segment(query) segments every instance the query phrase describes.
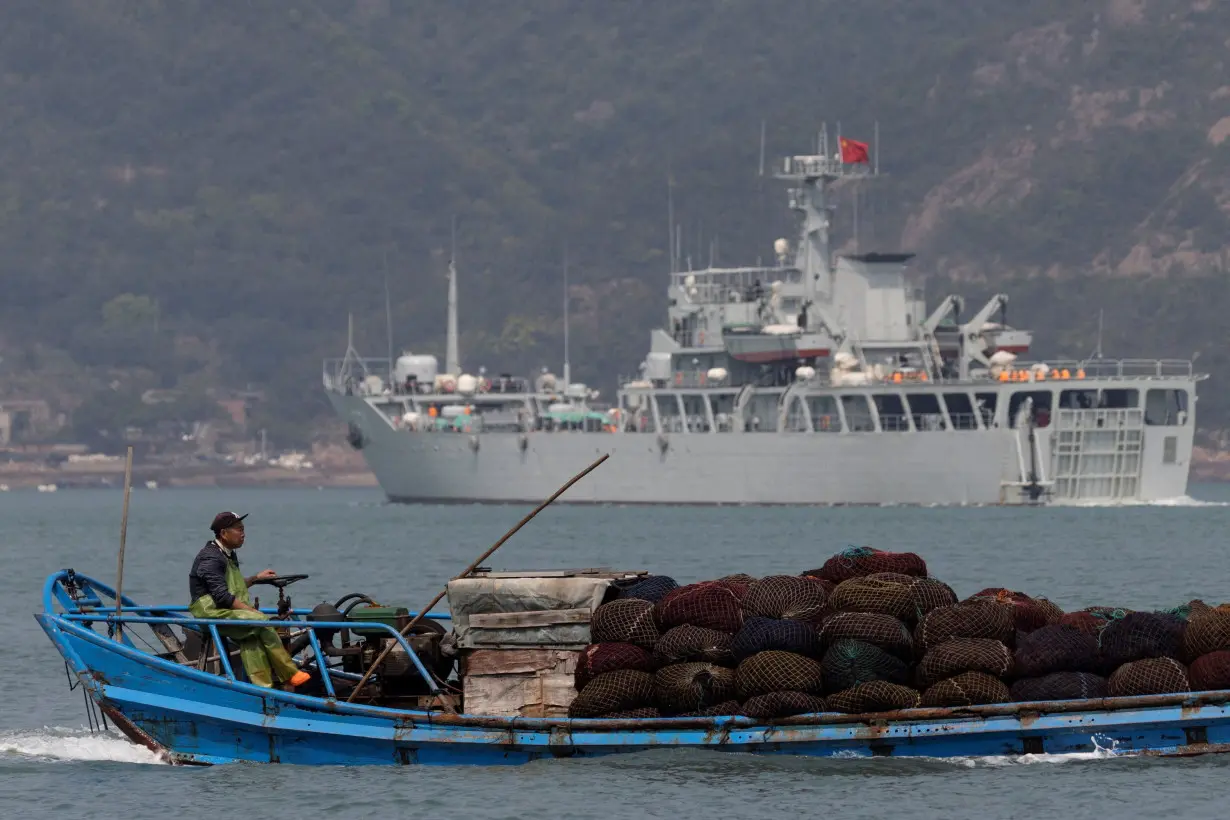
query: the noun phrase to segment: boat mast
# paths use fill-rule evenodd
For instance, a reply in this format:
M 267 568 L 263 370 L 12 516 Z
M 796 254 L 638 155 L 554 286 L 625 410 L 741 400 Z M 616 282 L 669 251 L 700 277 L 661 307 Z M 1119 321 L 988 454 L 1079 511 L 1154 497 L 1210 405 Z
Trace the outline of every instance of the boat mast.
M 455 221 L 454 217 L 452 248 L 448 272 L 448 302 L 446 356 L 445 373 L 452 375 L 458 375 L 460 371 L 458 344 L 457 298 L 456 283 L 456 242 Z
M 570 369 L 569 340 L 569 291 L 567 247 L 565 244 L 563 256 L 563 281 L 564 285 L 563 300 L 564 332 L 564 350 L 563 373 L 564 388 L 566 391 L 571 384 Z

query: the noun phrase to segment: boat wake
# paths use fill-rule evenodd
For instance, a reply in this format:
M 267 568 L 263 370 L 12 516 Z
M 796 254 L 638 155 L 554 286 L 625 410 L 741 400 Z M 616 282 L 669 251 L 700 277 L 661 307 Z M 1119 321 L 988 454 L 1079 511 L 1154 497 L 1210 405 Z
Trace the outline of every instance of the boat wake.
M 1145 501 L 1122 500 L 1111 502 L 1096 501 L 1082 502 L 1071 502 L 1064 505 L 1068 507 L 1089 508 L 1140 507 L 1168 507 L 1213 508 L 1230 506 L 1230 501 L 1214 501 L 1198 499 L 1186 495 L 1174 498 Z
M 54 762 L 82 762 L 103 761 L 142 764 L 163 764 L 158 756 L 147 749 L 133 744 L 118 733 L 91 733 L 86 728 L 44 727 L 40 729 L 0 732 L 0 761 L 9 758 Z

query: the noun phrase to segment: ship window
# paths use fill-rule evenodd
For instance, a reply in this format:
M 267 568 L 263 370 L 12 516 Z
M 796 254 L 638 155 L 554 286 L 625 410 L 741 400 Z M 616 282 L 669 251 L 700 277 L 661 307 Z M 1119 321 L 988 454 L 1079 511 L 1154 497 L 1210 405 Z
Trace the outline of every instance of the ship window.
M 1175 464 L 1177 461 L 1177 436 L 1166 436 L 1163 441 L 1163 464 Z
M 866 396 L 861 394 L 841 395 L 842 408 L 845 414 L 847 426 L 851 432 L 875 432 L 875 425 Z
M 977 407 L 977 411 L 982 417 L 984 427 L 989 428 L 996 426 L 995 417 L 996 417 L 998 394 L 993 392 L 988 393 L 975 393 L 975 403 Z
M 1098 407 L 1109 409 L 1128 409 L 1138 407 L 1139 399 L 1139 391 L 1135 389 L 1103 389 L 1101 393 Z
M 1010 400 L 1008 411 L 1008 422 L 1010 427 L 1017 427 L 1019 420 L 1024 426 L 1025 420 L 1017 418 L 1027 401 L 1032 399 L 1032 409 L 1036 427 L 1049 427 L 1053 395 L 1051 391 L 1020 391 L 1013 394 Z
M 1097 404 L 1097 391 L 1092 389 L 1061 390 L 1059 400 L 1059 409 L 1068 409 L 1077 410 L 1094 408 Z
M 945 393 L 943 397 L 953 429 L 958 430 L 977 430 L 978 425 L 973 405 L 968 394 L 964 393 Z
M 897 394 L 875 394 L 873 398 L 880 418 L 881 430 L 888 432 L 909 430 L 909 424 L 904 403 L 901 396 Z
M 841 425 L 836 398 L 830 395 L 807 396 L 807 401 L 813 428 L 817 432 L 841 432 Z
M 1182 426 L 1187 423 L 1188 411 L 1188 395 L 1186 390 L 1180 389 L 1151 389 L 1146 392 L 1145 421 L 1146 425 L 1163 426 Z
M 944 418 L 944 412 L 940 404 L 938 395 L 931 393 L 909 393 L 906 397 L 913 420 L 914 426 L 917 430 L 924 431 L 945 430 L 946 426 Z

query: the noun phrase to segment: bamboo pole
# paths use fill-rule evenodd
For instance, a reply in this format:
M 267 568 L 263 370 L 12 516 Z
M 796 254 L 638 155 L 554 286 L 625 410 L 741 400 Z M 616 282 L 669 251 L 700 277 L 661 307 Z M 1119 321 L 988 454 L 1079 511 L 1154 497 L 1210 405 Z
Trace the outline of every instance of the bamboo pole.
M 603 455 L 585 469 L 572 478 L 513 527 L 491 547 L 476 559 L 452 580 L 460 579 L 466 577 L 486 560 L 520 529 L 573 485 L 609 458 L 609 453 Z M 366 684 L 371 676 L 398 643 L 392 641 L 374 661 L 347 699 L 351 703 Z M 447 586 L 399 632 L 403 637 L 434 607 L 447 595 Z M 446 710 L 451 714 L 456 714 L 447 695 L 443 695 L 442 700 Z
M 128 517 L 132 475 L 133 453 L 133 445 L 128 445 L 127 452 L 123 505 L 118 558 L 115 604 L 116 626 L 116 639 L 122 638 L 122 624 L 119 620 L 122 608 L 122 591 Z

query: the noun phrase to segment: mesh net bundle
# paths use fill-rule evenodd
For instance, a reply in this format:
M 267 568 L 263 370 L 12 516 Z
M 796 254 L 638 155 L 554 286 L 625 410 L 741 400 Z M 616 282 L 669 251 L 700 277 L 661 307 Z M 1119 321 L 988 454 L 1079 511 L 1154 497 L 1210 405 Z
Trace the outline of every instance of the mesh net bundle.
M 1102 668 L 1096 636 L 1075 626 L 1060 622 L 1048 625 L 1028 634 L 1019 637 L 1014 657 L 1016 674 L 1022 677 L 1040 677 L 1057 672 L 1096 672 Z
M 857 714 L 914 708 L 920 705 L 921 696 L 918 691 L 907 686 L 881 681 L 871 681 L 854 686 L 828 696 L 826 700 L 830 710 L 850 714 Z
M 575 686 L 578 691 L 582 690 L 588 682 L 598 675 L 622 669 L 637 670 L 651 673 L 655 671 L 658 665 L 653 655 L 646 650 L 633 644 L 620 642 L 592 644 L 586 647 L 579 655 L 575 672 Z
M 955 707 L 1012 702 L 1011 694 L 1006 684 L 1001 680 L 981 672 L 969 671 L 935 683 L 924 692 L 921 699 L 921 705 L 925 707 Z
M 995 677 L 1006 677 L 1011 673 L 1013 666 L 1013 653 L 1000 641 L 984 638 L 952 638 L 926 652 L 917 667 L 916 678 L 918 685 L 925 689 L 941 681 L 965 672 L 982 672 Z
M 1055 672 L 1044 676 L 1022 678 L 1014 682 L 1010 688 L 1012 701 L 1023 702 L 1104 698 L 1108 695 L 1107 680 L 1099 675 L 1083 672 Z
M 647 576 L 630 585 L 619 589 L 617 599 L 637 599 L 657 603 L 666 594 L 679 586 L 675 580 L 667 576 Z
M 740 714 L 741 706 L 738 700 L 732 698 L 716 705 L 692 712 L 682 713 L 679 717 L 717 717 L 734 716 Z
M 779 575 L 766 577 L 752 582 L 742 602 L 746 614 L 773 618 L 818 621 L 824 613 L 829 594 L 825 586 L 798 576 Z
M 1121 618 L 1111 620 L 1100 632 L 1099 641 L 1102 658 L 1112 668 L 1141 659 L 1167 657 L 1177 659 L 1184 658 L 1184 634 L 1187 623 L 1174 615 L 1143 612 L 1132 612 Z
M 937 608 L 928 613 L 919 623 L 913 635 L 920 651 L 925 652 L 952 638 L 987 638 L 1000 641 L 1009 646 L 1015 641 L 1015 630 L 1013 614 L 1010 608 L 999 604 L 978 600 Z
M 743 612 L 738 595 L 728 586 L 718 582 L 704 582 L 683 586 L 668 593 L 655 605 L 655 615 L 659 627 L 666 629 L 686 624 L 703 627 L 733 634 L 742 626 Z
M 828 559 L 821 568 L 808 571 L 804 574 L 817 576 L 838 584 L 848 579 L 878 573 L 895 573 L 922 577 L 927 575 L 927 568 L 924 560 L 915 553 L 895 553 L 864 546 L 849 548 Z
M 1188 670 L 1189 681 L 1192 691 L 1210 691 L 1230 689 L 1230 650 L 1219 650 L 1198 657 L 1193 661 Z
M 598 606 L 594 611 L 591 622 L 591 635 L 594 643 L 631 643 L 646 649 L 652 650 L 660 635 L 654 617 L 655 605 L 647 601 L 636 599 L 618 599 Z
M 799 576 L 810 583 L 818 585 L 825 591 L 826 597 L 829 596 L 836 587 L 836 583 L 816 575 L 808 574 L 808 572 L 818 572 L 818 570 L 813 570 L 803 573 Z
M 914 624 L 932 610 L 957 603 L 956 595 L 948 585 L 934 578 L 910 576 L 897 573 L 876 573 L 844 581 L 837 586 L 829 599 L 829 609 L 836 611 L 872 612 L 891 615 L 908 624 Z
M 1092 613 L 1083 611 L 1079 611 L 1064 614 L 1057 623 L 1074 628 L 1092 637 L 1096 637 L 1107 623 L 1106 619 Z
M 730 652 L 736 662 L 740 662 L 749 657 L 763 651 L 780 650 L 816 657 L 820 656 L 820 641 L 815 627 L 809 623 L 793 620 L 779 620 L 765 617 L 753 616 L 748 618 L 730 642 Z
M 744 701 L 756 696 L 778 691 L 795 691 L 819 695 L 823 693 L 823 673 L 819 662 L 810 658 L 790 652 L 773 650 L 756 654 L 742 661 L 736 671 L 735 680 L 739 698 Z
M 1105 606 L 1091 606 L 1079 611 L 1088 613 L 1106 621 L 1117 618 L 1121 618 L 1134 611 L 1130 609 Z
M 725 587 L 731 591 L 742 602 L 746 596 L 751 584 L 757 579 L 749 575 L 740 573 L 732 575 L 724 576 L 712 582 Z
M 596 676 L 580 691 L 569 707 L 569 718 L 590 718 L 654 706 L 656 693 L 653 675 L 638 670 L 617 670 Z
M 641 707 L 639 708 L 604 714 L 596 717 L 604 719 L 635 719 L 656 718 L 661 717 L 660 711 L 654 707 Z
M 842 691 L 863 684 L 877 681 L 904 684 L 910 680 L 910 668 L 905 662 L 877 646 L 863 641 L 851 639 L 840 639 L 832 643 L 824 654 L 821 663 L 826 692 Z
M 1046 625 L 1055 619 L 1054 612 L 1059 608 L 1048 601 L 1048 606 L 1041 605 L 1032 597 L 1023 593 L 1001 588 L 987 588 L 966 599 L 966 602 L 980 601 L 998 603 L 1010 608 L 1016 630 L 1027 633 Z M 1059 617 L 1063 614 L 1059 609 Z
M 732 636 L 724 632 L 688 625 L 682 625 L 670 629 L 663 634 L 655 646 L 653 653 L 656 660 L 662 665 L 688 661 L 704 662 L 734 666 L 734 660 L 730 649 Z
M 735 698 L 734 670 L 706 663 L 687 662 L 663 667 L 653 676 L 657 694 L 657 706 L 663 714 L 676 714 L 696 711 Z
M 1186 603 L 1178 606 L 1163 610 L 1158 611 L 1162 613 L 1175 615 L 1184 620 L 1189 620 L 1191 616 L 1206 613 L 1214 609 L 1202 600 L 1198 599 L 1194 599 Z
M 1184 644 L 1187 657 L 1195 658 L 1224 649 L 1230 649 L 1230 613 L 1220 609 L 1206 608 L 1206 610 L 1193 612 L 1187 621 L 1184 637 Z
M 875 613 L 836 613 L 825 618 L 818 630 L 822 650 L 826 651 L 834 642 L 844 639 L 860 640 L 874 645 L 906 661 L 912 660 L 915 645 L 909 629 L 899 620 L 891 616 Z
M 768 719 L 823 712 L 827 710 L 825 699 L 816 695 L 795 691 L 775 691 L 749 698 L 739 710 L 738 714 L 757 719 Z
M 1114 697 L 1180 693 L 1191 691 L 1186 668 L 1181 662 L 1168 657 L 1160 658 L 1154 657 L 1125 663 L 1113 672 L 1108 681 L 1108 691 L 1110 696 Z

